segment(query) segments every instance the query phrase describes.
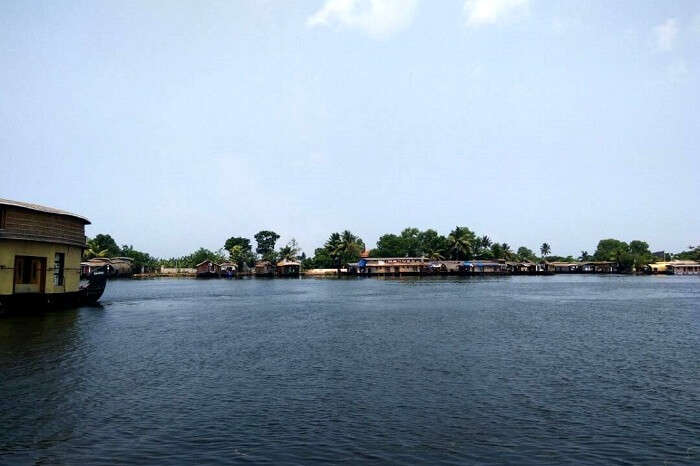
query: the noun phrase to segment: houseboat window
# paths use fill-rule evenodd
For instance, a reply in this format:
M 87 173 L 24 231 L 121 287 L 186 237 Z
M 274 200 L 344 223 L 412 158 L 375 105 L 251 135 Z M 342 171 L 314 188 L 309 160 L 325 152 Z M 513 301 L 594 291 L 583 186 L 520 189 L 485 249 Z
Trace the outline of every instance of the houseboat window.
M 15 284 L 38 284 L 42 273 L 42 262 L 41 258 L 22 256 L 16 256 L 15 261 Z
M 4 229 L 5 228 L 6 218 L 6 209 L 2 207 L 0 207 L 0 229 Z
M 54 263 L 54 285 L 59 286 L 64 286 L 64 277 L 65 257 L 65 253 L 56 253 Z

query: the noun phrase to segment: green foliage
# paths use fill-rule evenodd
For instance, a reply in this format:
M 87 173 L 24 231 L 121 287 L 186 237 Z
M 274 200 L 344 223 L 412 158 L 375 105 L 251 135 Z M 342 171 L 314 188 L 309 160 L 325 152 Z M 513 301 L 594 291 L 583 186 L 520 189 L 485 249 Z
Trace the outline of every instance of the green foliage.
M 300 249 L 295 239 L 293 237 L 288 244 L 281 248 L 278 254 L 278 258 L 281 260 L 296 260 L 300 251 Z
M 125 257 L 129 257 L 133 259 L 134 268 L 137 272 L 146 271 L 153 271 L 158 267 L 159 263 L 157 258 L 150 256 L 150 254 L 133 249 L 133 245 L 123 245 L 121 249 L 120 256 Z
M 551 252 L 551 248 L 549 244 L 545 242 L 540 246 L 540 251 L 542 255 L 543 258 L 546 258 Z
M 629 243 L 615 239 L 614 238 L 600 240 L 593 257 L 599 261 L 613 261 L 617 263 L 620 271 L 631 271 L 635 269 L 639 270 L 646 264 L 653 262 L 653 257 L 646 242 L 635 240 Z
M 492 244 L 490 250 L 491 248 L 492 257 L 495 259 L 499 259 L 504 258 L 504 251 L 501 244 L 497 243 L 493 243 L 495 244 Z
M 84 253 L 85 258 L 88 259 L 95 257 L 117 257 L 121 254 L 121 250 L 114 239 L 108 234 L 98 234 L 93 238 L 87 240 L 87 248 Z
M 255 264 L 256 257 L 252 250 L 251 242 L 248 238 L 240 237 L 230 237 L 225 241 L 224 249 L 229 253 L 229 260 L 236 263 L 240 267 L 245 264 L 251 267 Z
M 255 256 L 249 248 L 246 249 L 243 245 L 239 244 L 235 244 L 228 250 L 229 256 L 229 260 L 236 263 L 240 268 L 245 264 L 251 267 L 254 265 L 256 258 Z
M 324 268 L 333 268 L 337 266 L 337 265 L 334 259 L 330 254 L 327 248 L 324 247 L 315 249 L 314 256 L 313 258 L 308 258 L 302 261 L 302 265 L 305 269 Z
M 476 236 L 469 228 L 457 226 L 447 237 L 449 255 L 451 259 L 460 260 L 466 259 L 473 255 L 473 247 L 475 242 Z
M 280 237 L 278 234 L 272 231 L 264 230 L 257 233 L 254 237 L 257 243 L 256 252 L 262 256 L 263 260 L 268 260 L 272 262 L 275 262 L 277 258 L 275 251 L 275 246 L 276 242 Z
M 687 251 L 685 251 L 673 255 L 673 258 L 679 260 L 689 260 L 700 261 L 700 246 L 693 246 L 689 246 Z
M 304 268 L 341 268 L 345 264 L 355 262 L 359 259 L 361 253 L 365 247 L 363 240 L 348 230 L 346 230 L 341 233 L 332 233 L 322 248 L 316 248 L 314 257 L 304 260 L 302 264 Z
M 198 250 L 188 255 L 177 258 L 172 258 L 165 260 L 161 260 L 161 265 L 168 267 L 172 267 L 191 268 L 206 260 L 210 260 L 216 263 L 224 262 L 226 259 L 223 254 L 223 249 L 215 252 L 204 248 L 199 248 Z
M 225 250 L 230 251 L 234 246 L 238 246 L 244 251 L 252 251 L 252 246 L 250 241 L 248 238 L 240 237 L 231 237 L 226 240 L 224 247 Z
M 421 231 L 416 228 L 410 227 L 404 229 L 399 235 L 393 234 L 386 234 L 381 236 L 377 243 L 377 247 L 370 252 L 370 256 L 375 257 L 419 257 L 423 256 L 435 259 L 443 259 L 449 255 L 449 244 L 447 238 L 432 229 Z
M 530 249 L 526 247 L 522 246 L 520 247 L 519 247 L 517 251 L 517 255 L 520 260 L 529 260 L 534 262 L 538 259 L 534 252 Z
M 628 252 L 629 248 L 628 244 L 619 240 L 610 238 L 612 239 L 604 239 L 599 241 L 594 256 L 595 260 L 600 261 L 614 261 L 617 255 L 623 252 Z
M 421 255 L 423 251 L 422 250 L 420 236 L 420 230 L 416 228 L 410 227 L 404 229 L 401 233 L 399 239 L 403 249 L 405 256 L 410 257 L 417 257 Z
M 400 237 L 394 234 L 385 234 L 379 238 L 375 249 L 371 250 L 370 255 L 374 257 L 406 257 L 407 255 Z
M 439 235 L 434 229 L 429 229 L 420 233 L 419 237 L 421 254 L 429 258 L 440 260 L 446 257 L 449 247 L 447 238 L 442 235 Z

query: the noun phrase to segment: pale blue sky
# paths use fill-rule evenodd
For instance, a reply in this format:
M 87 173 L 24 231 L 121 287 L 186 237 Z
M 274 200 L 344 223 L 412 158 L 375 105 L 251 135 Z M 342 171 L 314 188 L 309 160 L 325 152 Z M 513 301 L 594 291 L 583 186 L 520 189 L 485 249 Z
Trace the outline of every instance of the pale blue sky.
M 35 202 L 73 211 L 91 218 L 90 235 L 103 232 L 158 256 L 183 255 L 200 246 L 216 249 L 231 235 L 251 236 L 262 228 L 282 233 L 282 243 L 294 236 L 309 255 L 334 231 L 350 228 L 372 246 L 380 234 L 412 226 L 447 232 L 462 224 L 503 243 L 535 249 L 546 240 L 556 255 L 578 254 L 583 248 L 592 252 L 599 238 L 644 239 L 655 249 L 678 250 L 699 242 L 700 3 L 693 1 L 561 2 L 529 0 L 359 1 L 354 0 L 170 2 L 142 1 L 101 2 L 95 1 L 35 2 L 3 0 L 0 11 L 0 197 Z

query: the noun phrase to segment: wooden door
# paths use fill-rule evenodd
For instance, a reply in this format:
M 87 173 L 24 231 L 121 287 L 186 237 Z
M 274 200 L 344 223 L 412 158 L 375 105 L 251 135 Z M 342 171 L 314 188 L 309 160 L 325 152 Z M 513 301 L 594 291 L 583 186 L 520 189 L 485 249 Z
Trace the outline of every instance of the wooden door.
M 15 256 L 14 294 L 29 293 L 45 293 L 46 264 L 46 258 L 27 256 Z

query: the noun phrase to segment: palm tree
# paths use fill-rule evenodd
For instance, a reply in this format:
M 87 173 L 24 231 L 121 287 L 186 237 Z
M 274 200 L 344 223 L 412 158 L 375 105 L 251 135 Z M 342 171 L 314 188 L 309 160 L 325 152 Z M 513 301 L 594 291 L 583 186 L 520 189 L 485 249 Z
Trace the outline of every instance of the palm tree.
M 435 250 L 436 251 L 431 251 L 426 254 L 428 258 L 435 260 L 442 260 L 445 258 L 444 257 L 439 251 Z
M 293 237 L 287 245 L 280 249 L 279 254 L 281 260 L 287 260 L 292 261 L 296 260 L 296 258 L 300 250 L 296 241 Z
M 502 243 L 501 247 L 502 249 L 504 258 L 508 260 L 512 260 L 514 255 L 509 244 L 507 243 Z
M 449 249 L 454 258 L 459 259 L 466 258 L 471 252 L 474 240 L 474 234 L 467 227 L 456 227 L 448 236 Z
M 587 251 L 583 250 L 582 252 L 581 250 L 580 260 L 582 261 L 586 261 L 590 259 L 590 255 Z
M 359 256 L 364 248 L 364 242 L 357 236 L 348 230 L 345 230 L 341 235 L 340 247 L 340 251 L 343 258 L 346 259 L 353 257 Z
M 109 249 L 104 249 L 100 250 L 98 244 L 92 239 L 87 241 L 88 248 L 84 253 L 85 259 L 89 259 L 97 257 L 105 257 L 109 254 Z
M 340 257 L 342 253 L 342 241 L 341 237 L 339 233 L 336 232 L 331 234 L 328 240 L 324 246 L 328 252 L 328 253 L 333 259 L 337 266 L 338 274 L 340 274 Z
M 549 244 L 545 242 L 541 245 L 540 249 L 543 259 L 551 252 L 551 248 Z

